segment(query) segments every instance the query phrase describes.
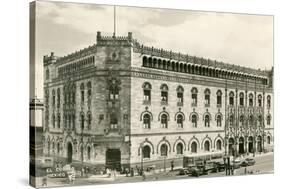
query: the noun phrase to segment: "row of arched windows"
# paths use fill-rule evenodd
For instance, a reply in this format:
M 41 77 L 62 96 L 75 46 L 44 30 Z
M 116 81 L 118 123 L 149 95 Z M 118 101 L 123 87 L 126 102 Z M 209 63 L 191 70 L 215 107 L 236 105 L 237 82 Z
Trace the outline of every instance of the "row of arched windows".
M 55 141 L 53 141 L 52 144 L 52 153 L 55 154 L 60 154 L 61 152 L 62 144 L 59 142 L 58 141 L 56 145 Z M 90 146 L 89 145 L 86 147 L 87 151 L 87 160 L 91 160 L 91 156 L 92 158 L 91 154 L 92 150 Z M 47 153 L 50 157 L 51 152 L 50 154 L 51 148 L 51 143 L 49 140 L 47 143 Z M 82 159 L 84 159 L 84 148 L 81 144 L 80 149 L 80 154 Z
M 87 90 L 87 97 L 88 103 L 90 102 L 92 94 L 92 85 L 90 81 L 85 85 L 87 85 L 87 89 L 85 89 L 84 83 L 81 83 L 80 86 L 80 91 L 81 103 L 84 104 L 85 100 L 85 90 Z
M 152 86 L 149 82 L 145 82 L 143 85 L 143 98 L 145 102 L 150 102 L 151 100 L 151 96 Z M 167 85 L 163 83 L 160 87 L 160 91 L 161 91 L 160 95 L 161 103 L 163 103 L 167 104 L 168 102 L 169 93 L 169 89 Z M 184 95 L 184 89 L 183 87 L 179 85 L 176 89 L 177 103 L 183 105 Z M 197 106 L 198 98 L 198 89 L 194 86 L 191 90 L 191 94 L 192 106 Z M 211 101 L 211 93 L 210 89 L 206 88 L 204 91 L 204 103 L 206 107 L 210 107 Z M 221 90 L 217 90 L 216 94 L 217 98 L 217 102 L 216 103 L 218 107 L 222 107 L 222 92 Z M 239 94 L 239 106 L 245 106 L 246 104 L 244 94 L 245 93 L 241 92 Z M 229 91 L 229 100 L 228 104 L 232 106 L 234 105 L 234 101 L 235 95 L 233 91 Z M 251 92 L 248 96 L 249 100 L 248 101 L 248 105 L 250 106 L 254 106 L 254 96 Z M 257 106 L 261 107 L 262 105 L 262 96 L 260 93 L 257 97 Z M 271 107 L 271 97 L 269 94 L 267 97 L 267 107 Z
M 262 115 L 258 115 L 256 119 L 255 120 L 254 115 L 250 114 L 252 115 L 249 115 L 248 119 L 245 118 L 248 118 L 244 115 L 240 115 L 239 118 L 239 126 L 241 126 L 245 125 L 246 121 L 249 121 L 247 122 L 249 126 L 253 126 L 255 125 L 255 121 L 257 121 L 257 126 L 262 126 L 263 124 L 263 117 Z M 232 113 L 229 117 L 229 126 L 234 126 L 234 116 Z M 268 125 L 272 124 L 271 123 L 271 116 L 269 113 L 266 117 L 267 126 Z
M 147 144 L 142 146 L 142 158 L 151 158 L 152 150 L 153 147 L 152 144 Z M 181 155 L 183 155 L 186 147 L 184 142 L 181 141 L 176 144 L 175 149 L 176 154 Z M 160 145 L 160 155 L 163 156 L 168 156 L 170 146 L 165 143 L 164 143 Z M 198 151 L 199 146 L 198 141 L 194 140 L 193 140 L 190 145 L 190 152 L 193 153 L 197 153 Z M 210 140 L 205 140 L 203 144 L 202 149 L 206 152 L 210 152 L 212 148 L 212 145 Z M 221 139 L 217 139 L 215 142 L 215 149 L 219 151 L 222 150 L 223 143 Z
M 91 128 L 92 122 L 92 115 L 90 111 L 88 111 L 86 115 L 85 117 L 85 115 L 82 111 L 80 114 L 80 126 L 81 130 L 84 130 L 85 128 L 85 124 L 88 130 L 92 129 Z
M 143 127 L 147 129 L 150 129 L 151 127 L 152 115 L 151 113 L 147 111 L 148 112 L 143 113 L 142 117 L 143 123 Z M 170 115 L 166 112 L 162 112 L 159 116 L 159 120 L 161 125 L 161 128 L 168 128 L 169 116 Z M 185 118 L 184 114 L 182 112 L 178 112 L 175 117 L 175 119 L 178 128 L 183 128 L 183 125 Z M 196 128 L 198 124 L 199 117 L 197 113 L 193 112 L 192 112 L 190 116 L 190 120 L 192 124 L 192 127 Z M 205 128 L 206 127 L 210 127 L 211 116 L 210 113 L 206 112 L 203 116 L 203 120 Z M 221 113 L 217 113 L 215 117 L 217 127 L 221 127 L 222 125 L 222 115 Z
M 247 80 L 253 82 L 261 83 L 266 85 L 268 81 L 267 82 L 268 79 L 264 77 L 255 76 L 244 73 L 227 70 L 223 70 L 219 68 L 214 68 L 206 66 L 195 64 L 176 62 L 172 60 L 165 60 L 144 56 L 143 57 L 143 67 L 147 67 L 152 68 L 166 70 L 170 71 L 186 73 L 199 75 L 204 76 L 221 78 L 245 81 Z

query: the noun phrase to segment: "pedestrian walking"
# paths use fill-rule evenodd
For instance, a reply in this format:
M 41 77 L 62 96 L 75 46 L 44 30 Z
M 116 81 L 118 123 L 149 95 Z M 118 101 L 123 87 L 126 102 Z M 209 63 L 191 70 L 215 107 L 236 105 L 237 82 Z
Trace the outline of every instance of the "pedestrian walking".
M 113 169 L 112 172 L 114 180 L 116 179 L 116 169 Z
M 145 173 L 146 172 L 142 171 L 142 178 L 144 182 L 146 178 L 146 177 Z
M 171 171 L 173 171 L 174 167 L 174 161 L 171 161 Z

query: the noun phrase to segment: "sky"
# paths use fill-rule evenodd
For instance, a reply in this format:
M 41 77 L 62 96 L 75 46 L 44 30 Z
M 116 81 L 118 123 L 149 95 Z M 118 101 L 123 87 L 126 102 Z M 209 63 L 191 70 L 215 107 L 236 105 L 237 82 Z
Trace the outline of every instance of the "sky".
M 124 7 L 116 6 L 116 34 L 119 36 L 126 36 L 128 32 L 132 32 L 134 37 L 142 44 L 155 47 L 200 57 L 208 58 L 229 63 L 259 69 L 270 69 L 273 65 L 273 16 L 238 14 L 195 11 L 163 9 L 131 7 Z M 54 52 L 56 56 L 64 56 L 96 43 L 96 35 L 97 31 L 101 31 L 103 35 L 112 35 L 114 26 L 114 6 L 104 5 L 55 2 L 37 1 L 36 14 L 36 58 L 37 96 L 41 98 L 43 93 L 41 89 L 43 85 L 43 56 Z

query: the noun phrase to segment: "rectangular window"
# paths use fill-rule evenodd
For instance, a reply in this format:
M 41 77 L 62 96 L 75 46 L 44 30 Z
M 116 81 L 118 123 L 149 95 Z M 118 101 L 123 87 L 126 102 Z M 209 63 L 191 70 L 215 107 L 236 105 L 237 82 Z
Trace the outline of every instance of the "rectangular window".
M 81 91 L 81 102 L 84 103 L 84 91 Z
M 260 98 L 258 101 L 258 106 L 261 107 L 262 105 L 262 100 Z
M 235 98 L 231 97 L 229 99 L 229 105 L 234 105 L 234 99 Z
M 253 106 L 253 99 L 249 99 L 249 106 Z
M 144 101 L 150 101 L 151 100 L 150 91 L 151 90 L 144 90 Z
M 240 98 L 239 104 L 240 106 L 244 106 L 244 98 Z
M 192 94 L 192 105 L 197 105 L 197 94 Z
M 183 103 L 183 93 L 177 93 L 177 98 L 179 103 Z
M 221 96 L 217 96 L 217 105 L 222 105 L 222 100 Z
M 164 91 L 162 91 L 161 94 L 161 101 L 164 102 L 168 102 L 168 92 Z
M 205 95 L 205 105 L 210 105 L 210 96 L 209 95 Z

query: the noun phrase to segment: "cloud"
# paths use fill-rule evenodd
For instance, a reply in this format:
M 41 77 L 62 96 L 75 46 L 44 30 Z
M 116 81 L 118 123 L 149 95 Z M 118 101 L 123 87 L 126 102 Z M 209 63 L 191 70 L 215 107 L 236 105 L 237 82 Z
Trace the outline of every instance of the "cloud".
M 273 17 L 269 16 L 238 14 L 207 12 L 174 10 L 166 9 L 127 7 L 118 7 L 116 9 L 116 15 L 117 35 L 127 35 L 128 31 L 133 32 L 133 37 L 145 45 L 151 46 L 202 57 L 214 59 L 232 64 L 236 64 L 253 68 L 270 69 L 273 64 Z M 56 55 L 62 56 L 93 44 L 96 38 L 96 32 L 101 31 L 103 35 L 112 35 L 113 31 L 113 6 L 88 4 L 37 1 L 37 50 L 36 59 L 39 65 L 42 66 L 42 57 L 50 52 L 54 51 Z

